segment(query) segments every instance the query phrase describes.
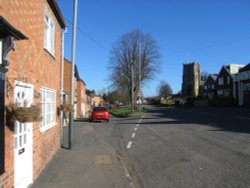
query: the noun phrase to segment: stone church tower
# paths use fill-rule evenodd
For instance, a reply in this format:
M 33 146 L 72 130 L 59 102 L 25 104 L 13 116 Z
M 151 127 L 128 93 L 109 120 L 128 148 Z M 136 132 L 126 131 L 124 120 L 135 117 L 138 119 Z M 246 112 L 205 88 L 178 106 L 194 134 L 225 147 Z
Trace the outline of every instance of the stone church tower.
M 182 91 L 182 95 L 188 97 L 195 97 L 199 95 L 199 90 L 201 82 L 200 64 L 193 62 L 188 64 L 183 64 L 183 72 Z

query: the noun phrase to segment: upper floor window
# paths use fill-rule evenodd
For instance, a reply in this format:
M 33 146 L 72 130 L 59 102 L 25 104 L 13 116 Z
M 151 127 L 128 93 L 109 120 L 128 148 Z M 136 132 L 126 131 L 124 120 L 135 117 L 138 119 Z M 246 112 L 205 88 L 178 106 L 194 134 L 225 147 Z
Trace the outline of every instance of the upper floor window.
M 0 38 L 0 66 L 2 63 L 2 40 Z
M 218 81 L 218 85 L 224 85 L 224 78 L 219 78 Z
M 205 84 L 204 89 L 207 90 L 207 86 Z
M 44 24 L 45 22 L 44 35 L 44 48 L 48 50 L 53 56 L 54 54 L 54 48 L 55 44 L 54 46 L 55 40 L 55 28 L 54 23 L 51 17 L 47 11 L 45 11 Z
M 227 80 L 227 84 L 230 84 L 230 77 L 228 75 Z
M 56 93 L 55 91 L 43 88 L 41 90 L 41 99 L 42 116 L 41 127 L 41 131 L 45 131 L 51 127 L 55 125 L 56 121 Z
M 212 89 L 216 88 L 215 87 L 213 83 L 212 85 Z
M 85 97 L 84 96 L 84 90 L 81 90 L 81 98 Z

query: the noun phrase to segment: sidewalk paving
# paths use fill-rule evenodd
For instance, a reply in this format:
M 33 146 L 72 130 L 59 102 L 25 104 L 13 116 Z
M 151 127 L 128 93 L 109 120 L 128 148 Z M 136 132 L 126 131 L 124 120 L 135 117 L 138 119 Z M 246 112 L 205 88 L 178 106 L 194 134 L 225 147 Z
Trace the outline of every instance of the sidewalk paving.
M 75 122 L 74 130 L 75 136 L 73 146 L 71 150 L 67 149 L 60 149 L 55 157 L 48 165 L 39 177 L 32 186 L 32 188 L 79 188 L 128 188 L 132 187 L 128 179 L 125 174 L 123 168 L 116 155 L 116 153 L 110 145 L 96 136 L 92 126 L 85 122 Z

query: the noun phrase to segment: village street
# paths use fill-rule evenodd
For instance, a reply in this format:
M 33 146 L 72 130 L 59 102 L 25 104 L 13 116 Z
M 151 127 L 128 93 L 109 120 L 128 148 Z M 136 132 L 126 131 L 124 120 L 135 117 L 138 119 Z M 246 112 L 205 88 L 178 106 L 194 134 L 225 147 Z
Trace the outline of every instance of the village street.
M 142 115 L 128 118 L 117 118 L 113 117 L 109 123 L 103 122 L 98 122 L 90 123 L 86 121 L 81 121 L 75 122 L 75 142 L 72 150 L 61 149 L 55 158 L 45 170 L 33 187 L 82 187 L 89 188 L 132 187 L 155 188 L 193 188 L 228 187 L 246 188 L 250 187 L 250 125 L 249 127 L 250 114 L 249 110 L 237 108 L 165 108 L 153 107 L 147 106 L 147 112 Z M 97 156 L 102 157 L 100 162 Z

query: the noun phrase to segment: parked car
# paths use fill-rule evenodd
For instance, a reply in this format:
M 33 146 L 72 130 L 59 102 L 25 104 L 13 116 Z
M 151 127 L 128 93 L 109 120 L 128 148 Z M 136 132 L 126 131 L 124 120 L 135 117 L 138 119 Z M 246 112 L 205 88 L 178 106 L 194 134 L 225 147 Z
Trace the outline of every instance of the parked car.
M 103 120 L 107 122 L 109 122 L 109 120 L 110 116 L 109 111 L 106 107 L 100 106 L 96 107 L 94 107 L 91 113 L 89 121 L 92 122 L 92 121 Z

